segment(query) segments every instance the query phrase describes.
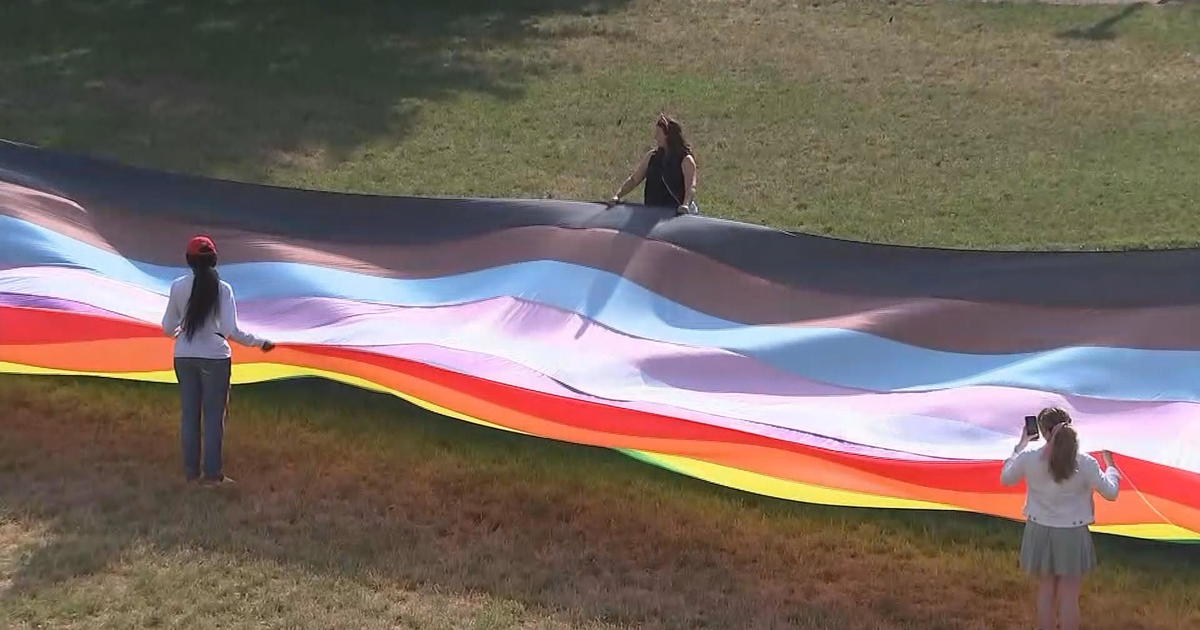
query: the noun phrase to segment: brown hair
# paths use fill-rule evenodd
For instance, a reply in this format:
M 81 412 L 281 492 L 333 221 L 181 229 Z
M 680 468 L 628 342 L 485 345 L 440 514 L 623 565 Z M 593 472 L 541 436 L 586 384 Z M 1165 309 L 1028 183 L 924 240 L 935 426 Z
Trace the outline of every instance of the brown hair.
M 667 152 L 672 155 L 685 156 L 693 154 L 692 148 L 685 138 L 683 132 L 681 124 L 676 120 L 663 113 L 660 115 L 656 125 L 664 130 L 667 140 Z
M 1075 431 L 1070 425 L 1072 420 L 1065 410 L 1058 408 L 1048 408 L 1042 410 L 1038 416 L 1038 427 L 1047 440 L 1047 448 L 1049 455 L 1049 468 L 1052 476 L 1056 482 L 1062 482 L 1072 477 L 1076 470 L 1078 451 L 1078 439 Z

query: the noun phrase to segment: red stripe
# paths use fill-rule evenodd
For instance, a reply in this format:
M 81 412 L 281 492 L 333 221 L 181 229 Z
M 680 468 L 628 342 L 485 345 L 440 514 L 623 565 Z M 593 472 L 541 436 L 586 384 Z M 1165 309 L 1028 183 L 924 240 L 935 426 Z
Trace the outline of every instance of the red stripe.
M 138 338 L 164 336 L 160 329 L 140 322 L 101 316 L 30 307 L 0 306 L 0 344 L 11 345 L 26 345 L 64 343 L 107 339 Z

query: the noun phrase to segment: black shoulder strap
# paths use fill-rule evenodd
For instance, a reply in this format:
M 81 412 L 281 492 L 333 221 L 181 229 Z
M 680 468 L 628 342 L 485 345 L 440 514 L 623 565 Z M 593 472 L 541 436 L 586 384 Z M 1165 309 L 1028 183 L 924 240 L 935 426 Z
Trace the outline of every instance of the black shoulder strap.
M 675 194 L 665 177 L 666 167 L 667 166 L 666 161 L 667 153 L 664 149 L 662 156 L 660 168 L 660 178 L 668 192 L 675 201 L 677 205 L 683 205 L 681 198 Z

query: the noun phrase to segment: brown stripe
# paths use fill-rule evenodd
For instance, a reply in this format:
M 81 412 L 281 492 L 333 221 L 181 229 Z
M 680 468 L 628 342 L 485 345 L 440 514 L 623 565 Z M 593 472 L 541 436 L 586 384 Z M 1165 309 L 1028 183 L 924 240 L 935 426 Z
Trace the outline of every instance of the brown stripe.
M 981 303 L 933 298 L 898 298 L 846 295 L 790 287 L 759 278 L 712 259 L 668 243 L 606 229 L 580 229 L 545 226 L 518 227 L 454 241 L 427 245 L 387 245 L 326 243 L 249 232 L 186 224 L 114 210 L 90 211 L 62 198 L 0 181 L 0 213 L 19 218 L 129 258 L 158 264 L 181 265 L 186 241 L 200 231 L 214 236 L 224 262 L 284 261 L 311 264 L 372 275 L 409 278 L 445 276 L 530 260 L 547 259 L 579 264 L 616 273 L 663 296 L 710 315 L 744 323 L 825 326 L 867 332 L 917 346 L 960 352 L 1011 353 L 1067 346 L 1101 346 L 1158 349 L 1200 349 L 1200 305 L 1122 309 L 1082 309 Z M 609 296 L 599 287 L 590 299 L 603 302 Z

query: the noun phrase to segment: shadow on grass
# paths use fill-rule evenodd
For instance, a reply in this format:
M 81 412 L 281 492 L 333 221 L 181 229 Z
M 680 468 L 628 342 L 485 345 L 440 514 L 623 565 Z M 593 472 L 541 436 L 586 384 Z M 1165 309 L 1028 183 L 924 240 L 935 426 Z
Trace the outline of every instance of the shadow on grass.
M 59 148 L 97 153 L 158 168 L 217 174 L 226 171 L 257 180 L 272 163 L 290 160 L 336 160 L 366 140 L 382 135 L 399 139 L 409 131 L 420 107 L 466 93 L 483 93 L 506 99 L 520 95 L 528 77 L 563 71 L 537 52 L 546 35 L 533 27 L 538 18 L 557 14 L 598 15 L 624 4 L 627 0 L 408 0 L 397 2 L 378 0 L 213 0 L 197 2 L 158 0 L 6 0 L 0 32 L 0 137 Z M 552 37 L 572 37 L 569 28 Z
M 1059 38 L 1099 41 L 1115 39 L 1116 33 L 1113 28 L 1124 20 L 1130 17 L 1145 7 L 1145 2 L 1126 5 L 1117 13 L 1096 23 L 1090 27 L 1070 29 L 1057 34 Z
M 322 382 L 280 383 L 237 389 L 230 425 L 227 467 L 242 483 L 219 491 L 186 488 L 179 479 L 172 388 L 160 386 L 11 378 L 0 381 L 0 399 L 9 411 L 0 450 L 0 505 L 14 516 L 50 523 L 50 541 L 25 560 L 0 600 L 38 592 L 62 581 L 106 570 L 131 547 L 161 550 L 194 549 L 267 559 L 306 571 L 462 592 L 479 591 L 592 619 L 644 623 L 650 627 L 953 628 L 975 623 L 998 628 L 1026 609 L 1026 582 L 1012 571 L 998 571 L 987 559 L 1014 559 L 1020 525 L 974 515 L 842 509 L 783 502 L 739 493 L 639 464 L 609 451 L 523 437 L 424 414 L 394 399 Z M 1200 563 L 1185 561 L 1200 550 L 1100 536 L 1097 543 L 1107 567 L 1117 567 L 1133 587 L 1162 586 L 1193 592 L 1200 586 Z M 1112 622 L 1126 628 L 1155 603 L 1116 602 Z

